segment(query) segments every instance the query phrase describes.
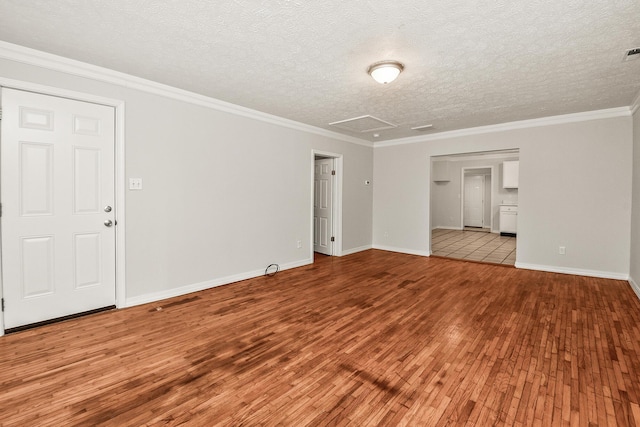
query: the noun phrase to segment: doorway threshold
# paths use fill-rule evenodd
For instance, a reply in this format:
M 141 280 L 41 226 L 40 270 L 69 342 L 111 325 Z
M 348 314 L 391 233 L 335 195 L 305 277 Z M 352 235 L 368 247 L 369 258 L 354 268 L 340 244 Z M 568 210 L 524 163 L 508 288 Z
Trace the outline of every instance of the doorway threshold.
M 479 227 L 465 226 L 463 230 L 463 231 L 467 231 L 482 232 L 487 233 L 491 232 L 491 229 L 489 228 Z

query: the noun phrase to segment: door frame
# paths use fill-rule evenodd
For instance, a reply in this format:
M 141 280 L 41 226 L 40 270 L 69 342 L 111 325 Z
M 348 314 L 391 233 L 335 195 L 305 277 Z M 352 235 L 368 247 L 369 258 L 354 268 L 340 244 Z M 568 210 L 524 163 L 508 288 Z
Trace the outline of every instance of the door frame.
M 333 159 L 336 174 L 331 181 L 332 189 L 332 234 L 335 238 L 332 247 L 332 256 L 342 256 L 342 191 L 343 181 L 342 177 L 343 165 L 343 155 L 341 154 L 312 149 L 311 151 L 310 184 L 310 241 L 310 247 L 309 258 L 313 263 L 314 257 L 314 227 L 313 223 L 314 209 L 314 199 L 315 193 L 314 178 L 315 160 L 316 156 L 328 157 Z
M 126 306 L 126 292 L 125 273 L 126 269 L 125 242 L 125 157 L 125 101 L 64 89 L 28 82 L 0 77 L 0 87 L 15 89 L 91 103 L 113 107 L 115 112 L 115 133 L 114 174 L 115 180 L 114 184 L 115 196 L 115 218 L 117 222 L 115 237 L 116 260 L 115 265 L 116 308 L 122 308 Z M 0 316 L 0 336 L 4 336 L 4 311 Z M 0 273 L 0 297 L 3 297 L 4 285 Z M 0 252 L 0 261 L 2 256 Z
M 460 206 L 461 212 L 460 221 L 461 219 L 460 228 L 462 230 L 464 230 L 464 216 L 465 182 L 465 172 L 480 169 L 490 169 L 491 187 L 491 204 L 493 205 L 495 195 L 494 186 L 494 181 L 495 173 L 494 166 L 475 166 L 471 167 L 461 167 L 461 181 Z M 489 226 L 491 232 L 493 231 L 494 221 L 494 214 L 493 209 L 491 209 L 490 222 Z M 486 218 L 484 218 L 484 205 L 483 208 L 483 229 L 486 225 Z M 486 199 L 486 193 L 485 196 Z

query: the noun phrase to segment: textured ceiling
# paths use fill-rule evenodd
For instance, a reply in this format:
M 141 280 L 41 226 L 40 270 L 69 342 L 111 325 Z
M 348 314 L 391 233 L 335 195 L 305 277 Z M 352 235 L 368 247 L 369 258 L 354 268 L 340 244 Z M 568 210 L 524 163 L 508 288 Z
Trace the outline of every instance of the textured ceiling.
M 165 0 L 0 0 L 0 40 L 94 64 L 304 123 L 373 141 L 393 139 L 505 122 L 630 105 L 640 89 L 640 60 L 623 62 L 624 50 L 640 46 L 640 0 L 493 0 L 489 1 L 413 0 L 310 1 L 296 0 Z M 365 72 L 371 63 L 392 58 L 405 64 L 405 70 L 395 82 L 384 86 L 374 82 Z M 334 127 L 328 123 L 369 115 L 399 126 L 392 129 L 361 133 Z M 419 132 L 409 128 L 433 123 L 433 130 Z

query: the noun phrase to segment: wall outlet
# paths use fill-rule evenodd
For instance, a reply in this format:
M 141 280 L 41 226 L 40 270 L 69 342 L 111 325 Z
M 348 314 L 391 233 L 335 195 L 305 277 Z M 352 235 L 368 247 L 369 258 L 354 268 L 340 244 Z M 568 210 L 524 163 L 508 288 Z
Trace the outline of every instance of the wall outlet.
M 386 238 L 389 237 L 389 233 L 386 231 L 385 231 L 383 236 Z
M 565 255 L 566 253 L 566 247 L 564 246 L 559 246 L 559 254 L 561 255 Z
M 142 190 L 142 178 L 129 178 L 129 189 L 132 190 Z
M 297 248 L 300 248 L 298 249 L 302 248 L 302 244 L 301 240 L 297 240 Z

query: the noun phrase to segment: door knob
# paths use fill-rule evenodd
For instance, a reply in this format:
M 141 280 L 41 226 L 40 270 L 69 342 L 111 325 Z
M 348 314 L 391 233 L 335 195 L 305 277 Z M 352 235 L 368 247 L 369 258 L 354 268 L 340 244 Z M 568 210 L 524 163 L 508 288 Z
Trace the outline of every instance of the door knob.
M 105 219 L 104 224 L 106 227 L 111 227 L 113 224 L 111 220 L 106 220 Z
M 108 205 L 106 207 L 105 205 L 104 211 L 107 212 L 107 213 L 112 211 L 112 207 Z

